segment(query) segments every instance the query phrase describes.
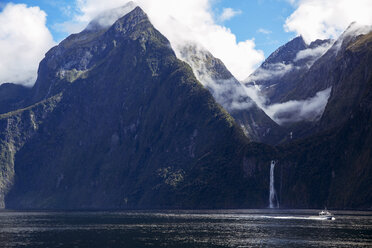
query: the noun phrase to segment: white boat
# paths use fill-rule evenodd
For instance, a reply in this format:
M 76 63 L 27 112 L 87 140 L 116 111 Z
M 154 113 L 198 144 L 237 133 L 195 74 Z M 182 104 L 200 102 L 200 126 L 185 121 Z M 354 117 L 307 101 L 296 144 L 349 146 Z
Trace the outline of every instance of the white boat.
M 321 210 L 323 211 L 319 212 L 319 217 L 325 220 L 335 220 L 335 218 L 333 214 L 326 210 Z

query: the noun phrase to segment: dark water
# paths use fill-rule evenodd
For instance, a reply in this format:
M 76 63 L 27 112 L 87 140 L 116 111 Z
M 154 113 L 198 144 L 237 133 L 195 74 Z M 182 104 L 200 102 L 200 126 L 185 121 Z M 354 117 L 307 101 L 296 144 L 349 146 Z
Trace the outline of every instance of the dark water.
M 151 212 L 144 211 L 122 212 L 22 212 L 0 211 L 0 247 L 127 247 L 175 247 L 179 248 L 188 247 L 372 247 L 372 212 L 334 212 L 337 220 L 331 221 L 319 220 L 316 216 L 317 210 L 283 210 L 279 211 L 261 210 L 225 210 L 221 211 L 173 211 Z

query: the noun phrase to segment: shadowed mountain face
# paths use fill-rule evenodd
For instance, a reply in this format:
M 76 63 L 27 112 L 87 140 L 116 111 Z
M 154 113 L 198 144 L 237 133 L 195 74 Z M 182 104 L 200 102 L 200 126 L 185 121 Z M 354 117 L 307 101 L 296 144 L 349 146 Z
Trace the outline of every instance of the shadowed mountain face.
M 311 130 L 304 128 L 308 138 L 273 147 L 250 141 L 267 138 L 259 131 L 268 129 L 272 123 L 248 97 L 239 95 L 241 84 L 236 81 L 220 61 L 207 52 L 187 50 L 184 59 L 193 66 L 194 72 L 188 64 L 177 59 L 167 39 L 154 28 L 143 11 L 138 7 L 108 27 L 92 24 L 81 33 L 72 35 L 48 52 L 40 65 L 36 85 L 28 90 L 12 85 L 0 86 L 0 102 L 5 103 L 0 116 L 0 207 L 30 209 L 111 209 L 200 208 L 263 208 L 269 206 L 270 162 L 276 160 L 274 172 L 275 186 L 281 206 L 295 208 L 321 208 L 325 206 L 337 208 L 369 208 L 372 202 L 371 189 L 372 175 L 371 169 L 372 77 L 371 34 L 346 38 L 348 42 L 336 43 L 338 51 L 331 56 L 328 52 L 316 60 L 307 55 L 323 53 L 307 49 L 316 49 L 325 42 L 317 41 L 308 46 L 298 37 L 285 55 L 271 58 L 272 63 L 309 59 L 304 65 L 307 71 L 293 90 L 298 92 L 298 98 L 290 98 L 292 91 L 279 98 L 301 100 L 327 87 L 332 87 L 331 96 L 321 119 L 313 124 L 317 127 Z M 318 67 L 319 80 L 306 88 L 304 84 L 314 73 Z M 329 67 L 318 66 L 328 60 Z
M 296 38 L 277 50 L 263 63 L 261 67 L 248 78 L 246 85 L 250 86 L 255 85 L 260 88 L 259 94 L 266 99 L 266 110 L 276 110 L 270 116 L 276 120 L 281 120 L 284 127 L 293 139 L 303 138 L 343 124 L 351 113 L 354 107 L 359 103 L 362 93 L 371 73 L 368 51 L 354 52 L 350 47 L 362 33 L 366 33 L 371 28 L 353 23 L 347 29 L 334 43 L 328 40 L 318 40 L 306 45 L 301 37 Z
M 227 112 L 216 103 L 211 95 L 195 78 L 190 67 L 176 58 L 166 38 L 153 28 L 146 15 L 139 7 L 115 22 L 111 27 L 97 30 L 87 30 L 69 37 L 58 46 L 50 50 L 40 65 L 38 79 L 33 89 L 32 99 L 37 102 L 26 109 L 8 113 L 0 116 L 2 134 L 1 145 L 3 178 L 2 193 L 6 194 L 5 205 L 10 208 L 190 208 L 258 207 L 266 205 L 268 181 L 264 178 L 268 172 L 271 149 L 263 145 L 251 144 L 244 134 Z
M 303 207 L 310 208 L 324 205 L 335 208 L 370 208 L 372 200 L 371 188 L 372 176 L 372 73 L 372 32 L 365 35 L 359 35 L 342 44 L 343 49 L 336 54 L 332 50 L 334 58 L 331 65 L 323 69 L 329 69 L 329 71 L 324 70 L 325 76 L 316 81 L 323 84 L 327 87 L 328 82 L 332 87 L 332 93 L 322 118 L 319 122 L 317 131 L 308 138 L 279 147 L 281 164 L 277 169 L 283 176 L 278 179 L 282 184 L 276 186 L 281 188 L 281 201 L 283 207 Z M 331 53 L 324 56 L 330 57 Z M 320 83 L 313 87 L 319 87 Z
M 370 33 L 363 36 L 359 35 L 358 30 L 365 28 L 356 26 L 356 24 L 352 24 L 340 37 L 334 44 L 310 69 L 299 82 L 297 86 L 288 94 L 287 99 L 303 99 L 327 88 L 332 88 L 330 96 L 324 112 L 320 121 L 320 130 L 324 130 L 338 126 L 344 123 L 349 117 L 356 106 L 360 103 L 361 99 L 371 77 L 372 73 L 371 69 L 372 67 L 370 47 Z
M 195 45 L 189 45 L 181 49 L 180 57 L 190 65 L 193 69 L 194 73 L 199 81 L 208 89 L 219 104 L 228 111 L 230 115 L 234 118 L 237 124 L 241 126 L 245 134 L 250 140 L 270 144 L 276 144 L 282 139 L 285 134 L 280 126 L 276 123 L 261 109 L 257 105 L 247 94 L 244 86 L 230 73 L 221 60 L 217 59 L 208 51 Z
M 0 85 L 0 114 L 6 113 L 18 109 L 25 107 L 27 104 L 27 100 L 31 92 L 31 88 L 28 88 L 21 85 L 18 85 L 10 83 L 5 83 Z
M 286 97 L 298 84 L 302 77 L 309 69 L 313 65 L 315 61 L 325 53 L 332 43 L 332 40 L 317 40 L 308 45 L 304 42 L 303 38 L 299 36 L 279 48 L 267 58 L 261 66 L 250 76 L 243 82 L 247 85 L 255 85 L 260 88 L 261 92 L 267 99 L 267 103 L 270 104 L 287 101 Z

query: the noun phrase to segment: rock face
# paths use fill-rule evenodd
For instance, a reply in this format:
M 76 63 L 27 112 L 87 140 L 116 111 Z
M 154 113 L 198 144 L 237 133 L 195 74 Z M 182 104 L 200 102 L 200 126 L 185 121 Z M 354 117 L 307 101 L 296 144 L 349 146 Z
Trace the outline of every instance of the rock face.
M 247 95 L 245 87 L 230 73 L 221 60 L 217 59 L 208 51 L 195 45 L 189 45 L 184 47 L 181 51 L 180 57 L 190 65 L 193 69 L 194 73 L 199 81 L 211 92 L 213 96 L 220 105 L 229 112 L 229 113 L 241 127 L 248 138 L 253 141 L 271 144 L 277 143 L 285 136 L 283 129 L 276 123 Z
M 372 84 L 372 32 L 365 35 L 361 35 L 343 45 L 345 49 L 338 53 L 335 61 L 327 74 L 337 78 L 333 81 L 325 77 L 322 82 L 331 82 L 333 87 L 332 94 L 322 118 L 319 124 L 323 129 L 309 138 L 279 147 L 280 154 L 282 154 L 281 163 L 278 167 L 279 175 L 278 180 L 282 185 L 277 185 L 281 190 L 281 206 L 286 207 L 303 207 L 310 208 L 322 206 L 337 208 L 371 208 L 372 194 L 370 190 L 372 186 Z
M 251 104 L 251 99 L 235 93 L 240 86 L 220 61 L 207 52 L 202 55 L 188 51 L 191 63 L 200 63 L 205 67 L 199 72 L 177 58 L 167 39 L 154 28 L 143 11 L 138 6 L 110 26 L 104 27 L 95 22 L 79 34 L 72 35 L 48 52 L 39 67 L 37 82 L 31 90 L 9 84 L 0 86 L 0 103 L 3 103 L 0 116 L 0 207 L 20 209 L 140 209 L 193 208 L 265 208 L 269 205 L 270 161 L 275 160 L 274 182 L 280 206 L 294 208 L 321 208 L 325 206 L 337 208 L 370 208 L 372 203 L 371 187 L 372 107 L 372 34 L 353 36 L 348 35 L 334 45 L 337 53 L 326 53 L 315 61 L 307 55 L 324 43 L 320 40 L 307 47 L 299 37 L 281 57 L 281 50 L 270 59 L 274 64 L 286 60 L 291 61 L 309 59 L 305 64 L 307 72 L 300 77 L 296 96 L 278 91 L 282 95 L 276 99 L 298 99 L 331 86 L 332 93 L 322 118 L 306 139 L 294 141 L 275 147 L 250 141 L 266 136 L 253 131 L 273 125 L 254 103 L 246 112 L 233 106 Z M 218 87 L 200 83 L 204 70 L 214 83 L 224 89 L 217 93 Z M 316 72 L 322 76 L 307 88 L 302 84 Z M 245 127 L 251 139 L 247 138 L 241 126 Z M 330 66 L 321 66 L 324 59 Z
M 1 166 L 5 172 L 2 176 L 2 194 L 6 193 L 5 204 L 7 208 L 60 208 L 65 209 L 88 208 L 199 208 L 256 207 L 266 205 L 267 197 L 265 177 L 269 170 L 269 157 L 273 150 L 269 147 L 257 144 L 250 144 L 243 132 L 227 112 L 216 103 L 211 95 L 196 79 L 190 67 L 176 58 L 167 39 L 154 29 L 144 12 L 138 7 L 114 23 L 111 27 L 85 31 L 71 36 L 49 51 L 40 65 L 37 82 L 32 90 L 31 100 L 37 102 L 29 108 L 0 116 L 3 138 Z
M 31 90 L 31 89 L 23 86 L 10 83 L 5 83 L 0 85 L 0 114 L 2 114 L 16 110 L 24 107 L 27 106 L 28 97 L 29 97 Z
M 330 40 L 317 40 L 308 45 L 304 42 L 303 38 L 299 36 L 279 48 L 267 58 L 261 66 L 243 82 L 248 86 L 253 85 L 260 88 L 263 95 L 267 98 L 268 104 L 283 102 L 288 101 L 287 95 L 295 88 L 298 86 L 299 80 L 302 80 L 302 76 L 311 68 L 315 61 L 316 61 L 324 54 L 333 42 Z M 316 91 L 313 95 L 307 97 L 311 97 L 315 95 Z
M 297 87 L 293 89 L 291 93 L 287 96 L 287 100 L 292 99 L 303 99 L 318 92 L 327 88 L 332 88 L 331 94 L 322 117 L 319 124 L 319 130 L 325 130 L 338 126 L 346 121 L 350 116 L 352 112 L 359 103 L 371 77 L 372 73 L 371 69 L 370 46 L 368 34 L 362 38 L 358 33 L 358 29 L 365 29 L 365 27 L 359 27 L 352 24 L 340 37 L 334 44 L 310 69 L 299 82 Z
M 15 173 L 14 169 L 15 165 L 15 159 L 17 154 L 22 148 L 37 132 L 40 126 L 47 117 L 54 109 L 61 99 L 61 95 L 55 95 L 55 96 L 23 109 L 12 112 L 6 114 L 0 115 L 0 190 L 0 207 L 4 208 L 5 204 L 4 201 L 4 197 L 13 186 Z

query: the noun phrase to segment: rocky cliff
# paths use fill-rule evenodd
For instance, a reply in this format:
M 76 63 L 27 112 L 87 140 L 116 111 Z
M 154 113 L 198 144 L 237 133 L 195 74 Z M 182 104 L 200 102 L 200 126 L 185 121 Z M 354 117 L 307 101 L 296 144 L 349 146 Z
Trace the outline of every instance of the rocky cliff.
M 371 72 L 372 64 L 372 32 L 358 37 L 348 42 L 343 51 L 338 53 L 336 62 L 331 65 L 332 70 L 326 73 L 340 79 L 334 81 L 332 93 L 320 123 L 323 129 L 305 139 L 279 147 L 279 154 L 283 155 L 280 160 L 281 165 L 277 167 L 278 181 L 277 187 L 280 188 L 282 207 L 302 207 L 311 208 L 325 206 L 336 208 L 371 208 L 372 196 L 371 192 L 372 172 L 372 129 L 372 76 Z M 323 80 L 327 80 L 326 76 Z
M 250 142 L 230 115 L 216 103 L 209 91 L 198 82 L 189 66 L 177 59 L 167 39 L 154 28 L 141 8 L 137 8 L 107 28 L 89 29 L 69 37 L 47 53 L 40 65 L 38 79 L 32 91 L 32 99 L 37 102 L 35 107 L 15 113 L 11 112 L 1 116 L 4 123 L 17 119 L 11 129 L 3 127 L 4 131 L 10 130 L 14 138 L 3 138 L 6 147 L 14 145 L 16 149 L 7 148 L 6 160 L 1 165 L 11 172 L 5 175 L 3 181 L 10 182 L 4 186 L 6 208 L 60 208 L 64 209 L 89 208 L 197 208 L 254 207 L 266 205 L 267 193 L 267 184 L 259 183 L 262 176 L 268 173 L 271 148 Z M 44 103 L 48 111 L 38 106 Z M 53 107 L 47 107 L 50 100 Z
M 287 95 L 295 88 L 298 86 L 299 82 L 302 78 L 319 58 L 327 51 L 333 42 L 330 40 L 317 40 L 309 44 L 306 44 L 302 37 L 299 36 L 279 48 L 267 58 L 261 66 L 243 82 L 248 86 L 253 85 L 259 87 L 261 92 L 267 99 L 267 103 L 270 104 L 282 102 L 295 99 L 288 99 Z M 307 96 L 307 98 L 315 95 L 315 93 Z
M 283 129 L 276 123 L 248 96 L 245 88 L 230 72 L 225 66 L 222 61 L 214 57 L 211 53 L 195 44 L 185 46 L 181 51 L 180 57 L 192 67 L 193 71 L 197 78 L 212 94 L 215 99 L 223 108 L 227 110 L 237 123 L 243 130 L 246 136 L 251 140 L 257 142 L 261 142 L 269 144 L 276 144 L 282 139 L 285 134 Z
M 323 76 L 307 88 L 298 86 L 298 97 L 332 86 L 332 92 L 324 114 L 305 138 L 274 147 L 252 142 L 253 134 L 264 135 L 252 132 L 255 122 L 263 130 L 271 123 L 256 106 L 234 112 L 234 104 L 242 105 L 251 103 L 251 99 L 244 97 L 233 98 L 239 85 L 220 61 L 207 52 L 202 57 L 191 54 L 191 62 L 202 63 L 210 77 L 222 88 L 223 101 L 219 101 L 220 92 L 199 81 L 201 74 L 177 58 L 168 40 L 153 27 L 145 13 L 138 6 L 108 27 L 92 22 L 84 31 L 70 36 L 48 52 L 40 64 L 36 84 L 31 90 L 9 84 L 0 87 L 0 101 L 3 105 L 0 113 L 0 207 L 20 209 L 127 209 L 204 208 L 264 208 L 269 205 L 270 163 L 275 160 L 275 186 L 281 206 L 293 208 L 321 208 L 326 205 L 333 208 L 370 208 L 372 201 L 371 192 L 371 108 L 372 104 L 371 49 L 371 34 L 352 36 L 337 44 L 337 54 L 330 56 L 327 52 L 314 62 L 301 77 L 300 86 L 323 60 L 329 59 L 329 67 L 321 66 Z M 299 52 L 320 47 L 324 41 L 317 41 L 309 47 L 297 39 L 288 59 L 309 57 Z M 247 136 L 242 127 L 244 120 L 252 130 Z M 286 93 L 286 98 L 295 91 Z

